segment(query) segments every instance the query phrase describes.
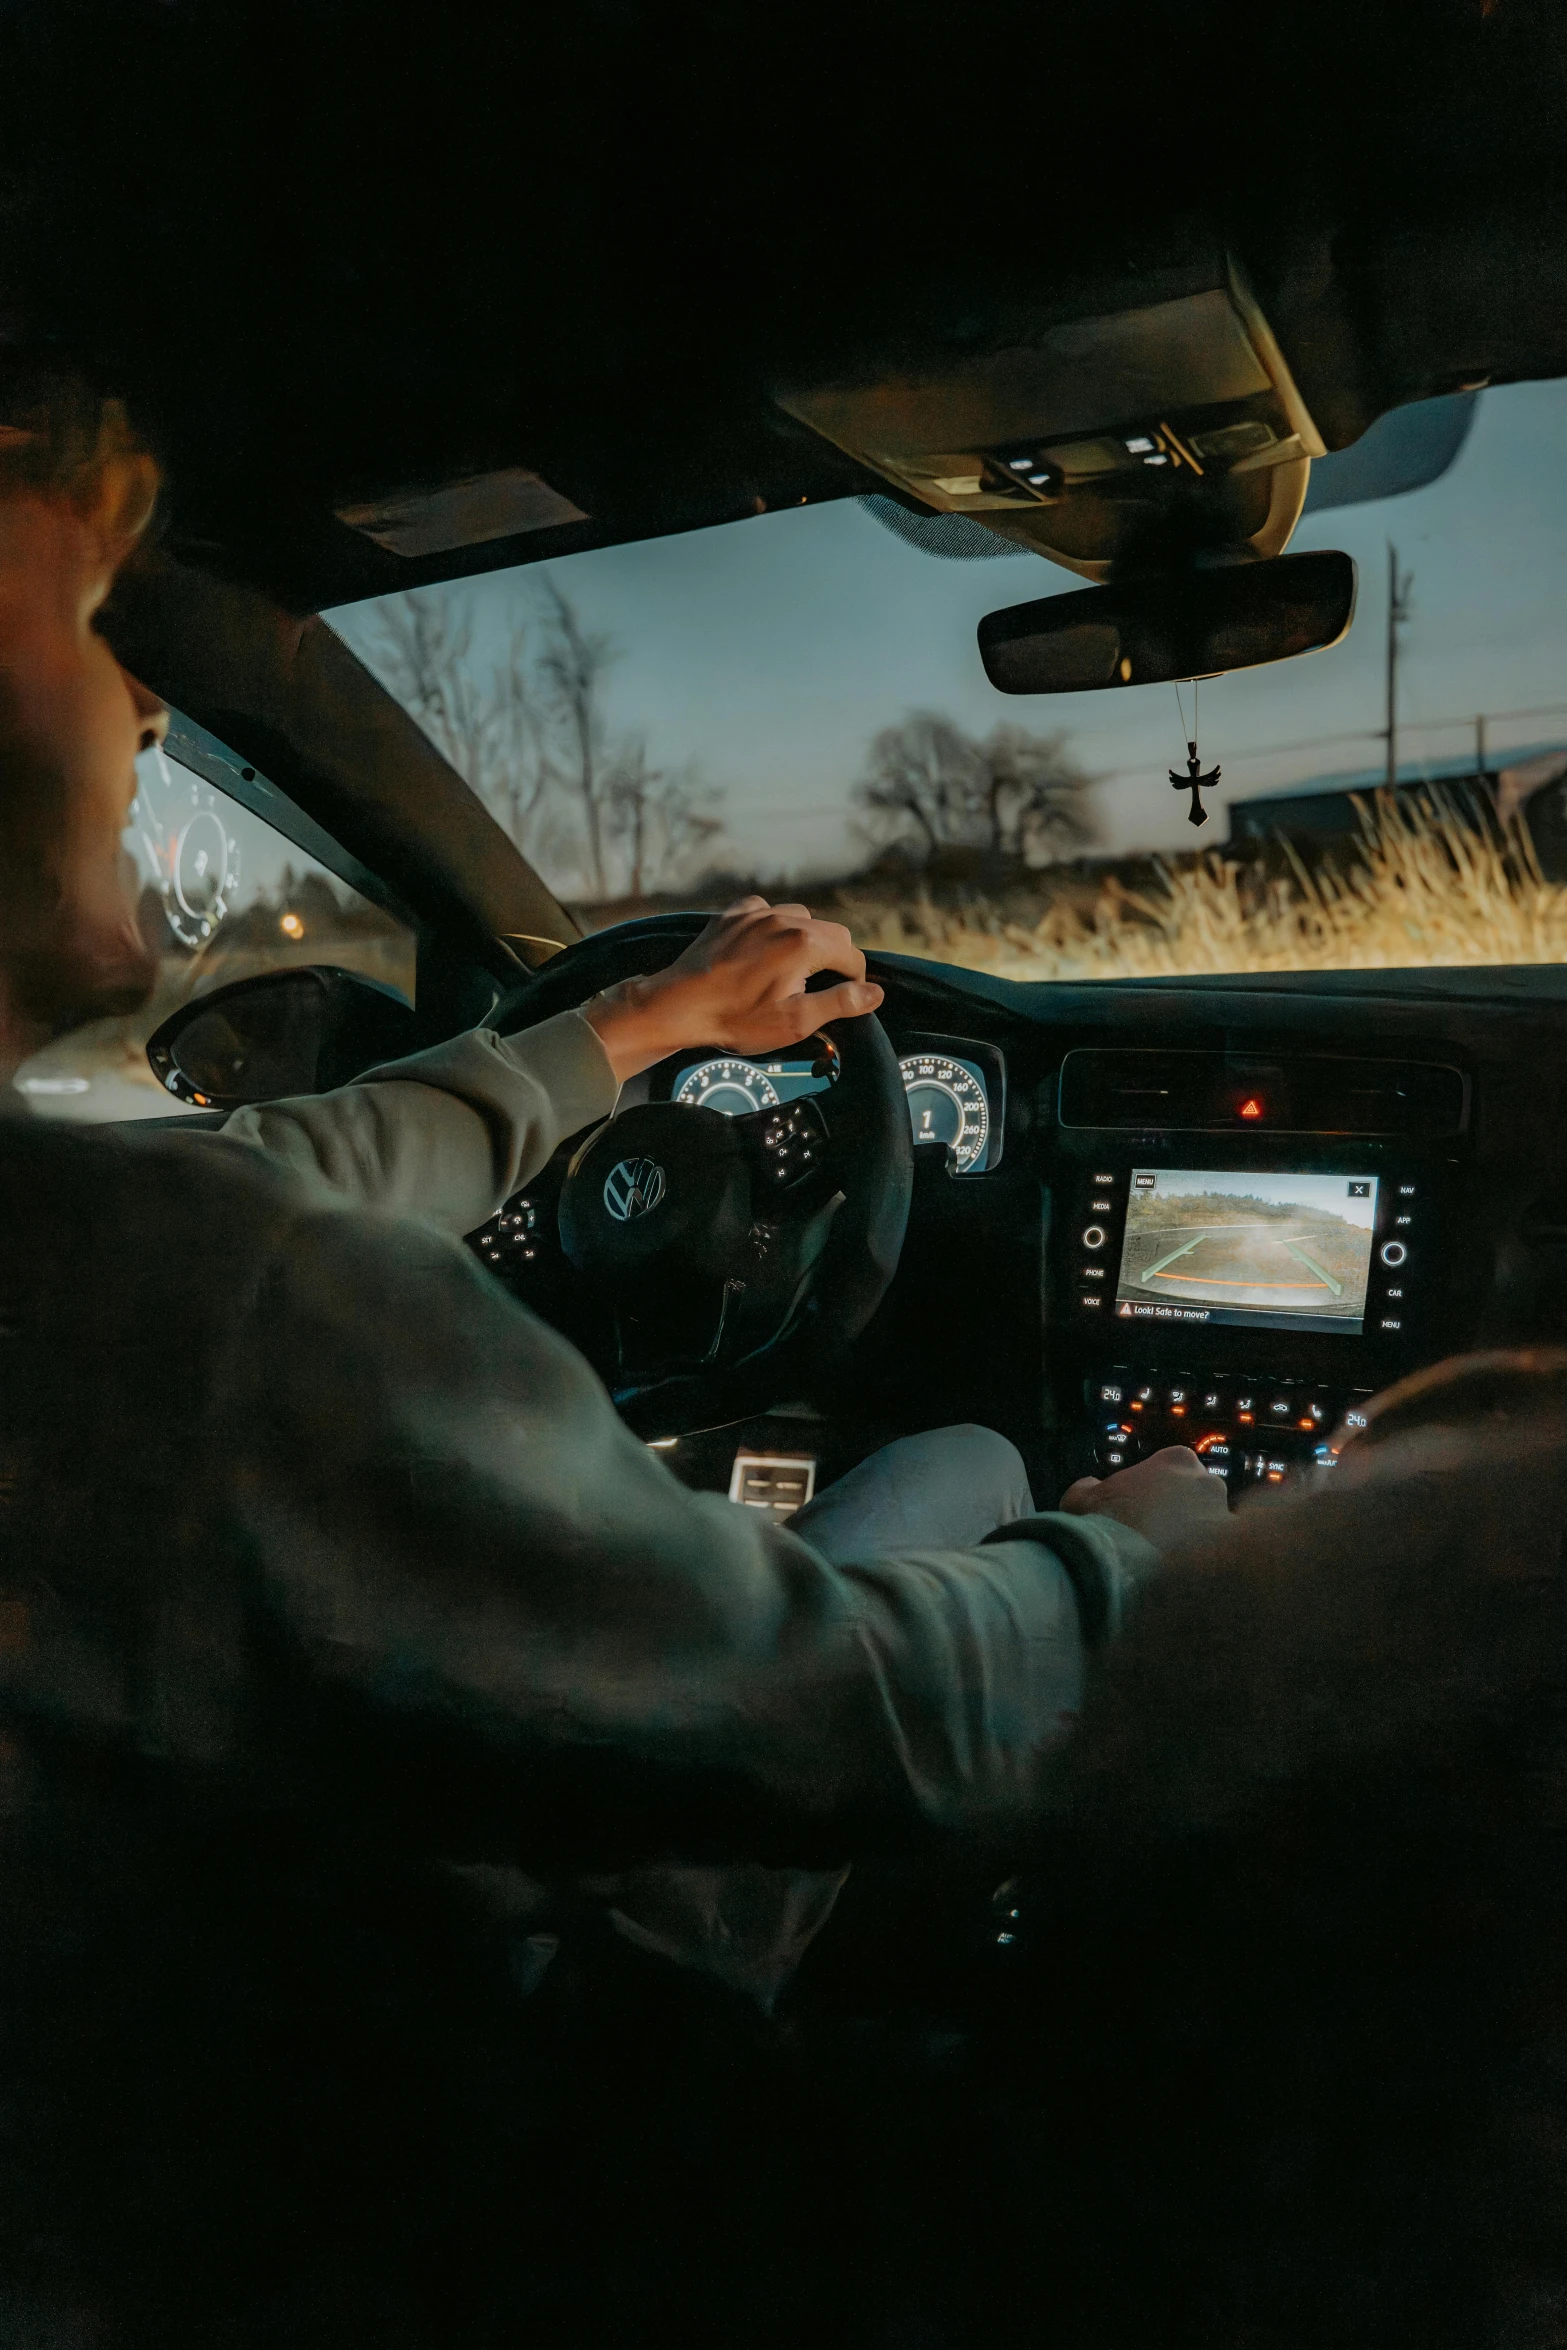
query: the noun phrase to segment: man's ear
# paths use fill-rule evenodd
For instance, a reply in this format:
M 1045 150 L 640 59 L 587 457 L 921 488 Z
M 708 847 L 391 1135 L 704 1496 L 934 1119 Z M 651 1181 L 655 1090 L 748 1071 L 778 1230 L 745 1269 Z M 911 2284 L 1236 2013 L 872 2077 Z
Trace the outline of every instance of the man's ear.
M 118 399 L 105 402 L 97 451 L 72 487 L 71 497 L 78 514 L 99 539 L 113 565 L 122 559 L 143 533 L 152 516 L 161 482 L 157 461 L 138 440 Z

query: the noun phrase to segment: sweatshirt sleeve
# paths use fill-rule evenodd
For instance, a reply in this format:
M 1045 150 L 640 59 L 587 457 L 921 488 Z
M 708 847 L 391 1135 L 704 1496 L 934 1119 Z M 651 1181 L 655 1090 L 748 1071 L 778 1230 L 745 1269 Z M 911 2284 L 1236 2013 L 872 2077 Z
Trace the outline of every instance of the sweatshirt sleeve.
M 543 1166 L 561 1141 L 613 1112 L 617 1083 L 597 1033 L 575 1009 L 510 1037 L 480 1029 L 371 1072 L 353 1084 L 322 1094 L 249 1107 L 234 1113 L 217 1133 L 192 1139 L 256 1151 L 290 1170 L 318 1206 L 377 1209 L 422 1220 L 455 1237 L 476 1229 Z
M 1084 1642 L 1091 1651 L 1101 1649 L 1118 1637 L 1133 1610 L 1141 1588 L 1159 1574 L 1162 1553 L 1141 1534 L 1107 1514 L 1054 1511 L 1009 1522 L 985 1537 L 988 1546 L 1018 1540 L 1042 1543 L 1059 1558 L 1075 1592 Z
M 592 1369 L 562 1338 L 499 1292 L 453 1244 L 407 1220 L 338 1214 L 303 1218 L 278 1252 L 232 1345 L 221 1414 L 270 1654 L 308 1696 L 283 1709 L 317 1739 L 335 1801 L 357 1788 L 378 1822 L 395 1814 L 445 1851 L 584 1867 L 667 1857 L 829 1866 L 849 1851 L 1015 1828 L 1032 1810 L 1039 1773 L 1072 1728 L 1083 1658 L 1072 1583 L 1049 1547 L 1034 1539 L 966 1551 L 917 1550 L 838 1568 L 767 1516 L 688 1489 L 623 1425 Z

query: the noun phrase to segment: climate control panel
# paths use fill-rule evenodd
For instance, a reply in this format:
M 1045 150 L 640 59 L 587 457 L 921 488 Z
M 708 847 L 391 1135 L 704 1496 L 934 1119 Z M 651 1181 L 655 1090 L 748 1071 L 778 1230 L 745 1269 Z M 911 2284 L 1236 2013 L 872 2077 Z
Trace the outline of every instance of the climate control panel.
M 1119 1366 L 1093 1375 L 1085 1384 L 1096 1472 L 1106 1476 L 1167 1445 L 1190 1447 L 1211 1473 L 1224 1479 L 1233 1492 L 1247 1485 L 1280 1485 L 1299 1470 L 1332 1465 L 1334 1435 L 1354 1428 L 1372 1390 L 1268 1375 L 1197 1373 Z

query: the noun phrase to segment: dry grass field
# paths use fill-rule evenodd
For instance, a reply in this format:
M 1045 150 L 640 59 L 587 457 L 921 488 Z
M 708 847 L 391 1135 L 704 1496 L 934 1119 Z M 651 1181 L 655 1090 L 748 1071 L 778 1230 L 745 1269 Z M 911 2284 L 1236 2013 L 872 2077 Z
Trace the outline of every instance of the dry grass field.
M 895 899 L 842 884 L 835 905 L 862 947 L 920 955 L 1021 980 L 1076 980 L 1439 965 L 1542 963 L 1567 960 L 1567 885 L 1546 881 L 1521 826 L 1504 835 L 1437 788 L 1427 800 L 1399 803 L 1384 794 L 1360 804 L 1360 837 L 1338 854 L 1308 864 L 1288 848 L 1268 862 L 1247 862 L 1218 850 L 1192 860 L 1155 861 L 1152 885 L 1134 889 L 1109 872 L 1092 888 L 1042 894 L 1038 916 L 1023 919 L 976 896 L 960 906 L 941 906 L 923 892 Z

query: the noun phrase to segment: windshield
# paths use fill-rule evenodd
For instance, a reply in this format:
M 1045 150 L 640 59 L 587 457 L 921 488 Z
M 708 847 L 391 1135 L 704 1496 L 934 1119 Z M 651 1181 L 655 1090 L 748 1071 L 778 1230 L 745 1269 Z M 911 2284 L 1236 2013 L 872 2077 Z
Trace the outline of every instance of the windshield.
M 1318 491 L 1354 501 L 1306 511 L 1292 548 L 1345 548 L 1360 565 L 1359 608 L 1348 638 L 1335 649 L 1202 685 L 1014 699 L 990 688 L 976 652 L 975 625 L 989 610 L 1084 584 L 1038 556 L 937 557 L 900 509 L 875 500 L 806 507 L 357 606 L 331 616 L 344 636 L 429 730 L 553 887 L 590 927 L 669 904 L 714 905 L 743 889 L 802 895 L 848 922 L 860 941 L 1028 979 L 1552 960 L 1567 958 L 1567 690 L 1560 655 L 1567 586 L 1567 382 L 1497 388 L 1461 405 L 1447 469 L 1423 487 L 1369 497 L 1358 452 L 1318 470 Z M 1187 750 L 1195 733 L 1203 771 L 1218 767 L 1201 830 L 1188 822 Z

